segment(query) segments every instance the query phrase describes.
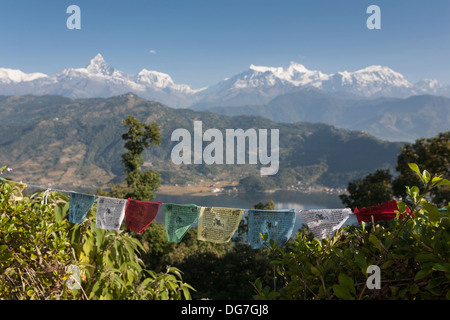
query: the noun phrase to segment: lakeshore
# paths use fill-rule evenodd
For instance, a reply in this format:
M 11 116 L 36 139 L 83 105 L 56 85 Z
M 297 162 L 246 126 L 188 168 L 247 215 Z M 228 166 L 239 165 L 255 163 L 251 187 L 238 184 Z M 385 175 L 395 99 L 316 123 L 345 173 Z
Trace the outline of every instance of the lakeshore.
M 240 191 L 239 184 L 237 181 L 222 180 L 218 181 L 214 180 L 202 180 L 198 182 L 191 182 L 180 185 L 177 184 L 173 185 L 161 185 L 158 189 L 157 193 L 167 195 L 183 195 L 185 194 L 193 196 L 202 196 L 214 194 L 222 194 L 245 193 Z M 308 194 L 314 193 L 327 194 L 332 194 L 339 195 L 347 192 L 345 188 L 331 188 L 318 185 L 313 186 L 289 185 L 282 188 L 258 191 L 257 193 L 264 194 L 270 194 L 282 191 L 293 191 Z

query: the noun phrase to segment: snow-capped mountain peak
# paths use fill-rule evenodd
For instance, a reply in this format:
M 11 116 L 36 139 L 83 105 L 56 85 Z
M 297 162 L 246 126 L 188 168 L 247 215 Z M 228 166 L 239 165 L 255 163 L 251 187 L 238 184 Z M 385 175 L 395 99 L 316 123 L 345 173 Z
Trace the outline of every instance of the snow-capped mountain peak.
M 291 62 L 287 67 L 274 67 L 250 65 L 249 69 L 224 80 L 207 90 L 203 98 L 205 102 L 220 105 L 259 104 L 268 102 L 279 95 L 303 89 L 312 89 L 327 92 L 344 92 L 365 97 L 407 97 L 419 92 L 403 75 L 386 66 L 380 65 L 373 65 L 354 71 L 343 71 L 327 74 L 317 70 L 311 70 L 299 63 Z M 438 83 L 421 83 L 421 92 L 437 92 Z
M 0 68 L 0 94 L 12 95 L 31 94 L 39 95 L 44 94 L 53 94 L 66 96 L 74 98 L 108 97 L 132 92 L 144 98 L 158 101 L 173 107 L 187 107 L 199 99 L 194 94 L 204 89 L 194 90 L 188 85 L 175 83 L 169 75 L 164 73 L 145 69 L 134 75 L 118 70 L 109 64 L 100 53 L 89 61 L 86 67 L 76 68 L 67 68 L 49 76 L 41 73 L 26 74 L 19 70 L 6 69 Z
M 287 70 L 294 72 L 301 72 L 303 73 L 310 72 L 304 65 L 293 61 L 292 60 L 287 68 Z
M 343 71 L 330 75 L 330 81 L 324 83 L 324 87 L 329 91 L 344 91 L 366 97 L 375 96 L 403 96 L 408 95 L 408 91 L 412 88 L 412 84 L 404 78 L 404 76 L 388 67 L 379 65 L 372 65 L 365 68 L 357 70 L 353 72 Z
M 284 86 L 295 87 L 305 86 L 320 87 L 321 85 L 321 81 L 327 80 L 329 76 L 318 71 L 308 69 L 302 64 L 294 62 L 292 62 L 286 67 L 276 67 L 258 66 L 251 64 L 248 70 L 231 78 L 223 81 L 229 83 L 228 87 L 237 89 L 262 87 L 267 88 L 280 88 Z M 280 90 L 284 92 L 286 90 Z
M 109 76 L 113 75 L 115 68 L 108 64 L 100 53 L 99 53 L 92 59 L 91 59 L 89 64 L 86 68 L 87 71 L 92 74 L 99 74 Z
M 410 87 L 411 83 L 406 80 L 403 75 L 395 71 L 388 67 L 379 65 L 373 65 L 367 67 L 363 69 L 358 70 L 353 73 L 356 76 L 361 76 L 363 77 L 369 75 L 368 80 L 373 80 L 389 82 L 394 85 L 397 85 Z
M 448 87 L 446 88 L 436 80 L 432 79 L 423 79 L 419 81 L 414 85 L 414 90 L 416 94 L 438 94 L 442 89 L 444 93 L 444 95 L 448 94 L 450 88 Z
M 437 80 L 431 79 L 423 79 L 421 80 L 415 84 L 416 86 L 424 89 L 430 89 L 435 90 L 441 88 L 442 88 L 442 86 Z
M 328 77 L 320 72 L 307 69 L 304 65 L 295 62 L 291 62 L 287 67 L 271 67 L 250 65 L 247 77 L 238 77 L 242 80 L 237 83 L 237 87 L 254 87 L 263 84 L 267 86 L 275 86 L 281 84 L 287 84 L 295 86 L 306 85 L 311 84 L 320 79 L 322 80 Z M 244 83 L 246 79 L 248 83 Z
M 171 87 L 175 86 L 172 78 L 167 74 L 161 72 L 144 69 L 142 69 L 137 75 L 137 80 L 139 83 L 143 83 L 155 86 L 159 88 Z
M 0 83 L 6 84 L 17 83 L 32 81 L 37 79 L 49 77 L 46 74 L 37 72 L 35 73 L 26 73 L 20 70 L 16 69 L 0 68 Z
M 342 71 L 330 74 L 315 70 L 311 70 L 302 64 L 292 61 L 287 66 L 277 67 L 250 65 L 247 70 L 227 78 L 208 88 L 194 89 L 186 84 L 177 84 L 169 74 L 144 68 L 137 74 L 128 74 L 114 68 L 105 59 L 100 53 L 91 59 L 85 68 L 68 68 L 51 75 L 40 73 L 27 73 L 14 69 L 0 68 L 0 94 L 10 95 L 17 94 L 58 94 L 75 98 L 106 97 L 132 92 L 146 99 L 155 100 L 173 107 L 189 107 L 196 103 L 212 106 L 226 105 L 231 106 L 265 104 L 280 95 L 304 89 L 320 90 L 324 92 L 343 92 L 364 97 L 406 97 L 419 94 L 437 94 L 450 96 L 450 86 L 442 86 L 435 80 L 425 79 L 413 85 L 401 74 L 383 65 L 373 65 L 354 71 Z
M 281 79 L 290 80 L 293 74 L 298 73 L 307 73 L 312 71 L 308 70 L 304 65 L 294 62 L 292 62 L 285 68 L 281 67 L 277 67 L 257 66 L 252 64 L 249 66 L 249 70 L 259 73 L 269 73 Z

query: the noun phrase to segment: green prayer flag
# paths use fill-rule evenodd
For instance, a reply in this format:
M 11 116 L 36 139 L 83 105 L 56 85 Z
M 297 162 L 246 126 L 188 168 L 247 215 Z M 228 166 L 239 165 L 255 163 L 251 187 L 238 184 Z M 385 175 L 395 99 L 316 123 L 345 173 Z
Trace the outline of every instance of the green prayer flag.
M 196 221 L 199 215 L 201 207 L 193 204 L 178 204 L 164 203 L 163 206 L 165 221 L 167 240 L 171 242 L 180 242 L 184 236 L 189 230 Z

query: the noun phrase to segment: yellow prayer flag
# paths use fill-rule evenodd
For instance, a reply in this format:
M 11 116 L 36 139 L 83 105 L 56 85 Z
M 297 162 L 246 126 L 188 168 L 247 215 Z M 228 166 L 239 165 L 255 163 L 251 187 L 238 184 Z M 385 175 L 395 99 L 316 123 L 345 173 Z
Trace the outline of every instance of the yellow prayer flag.
M 230 241 L 239 226 L 244 210 L 242 209 L 215 207 L 202 207 L 199 215 L 198 224 L 198 240 L 199 240 L 217 243 L 224 243 Z

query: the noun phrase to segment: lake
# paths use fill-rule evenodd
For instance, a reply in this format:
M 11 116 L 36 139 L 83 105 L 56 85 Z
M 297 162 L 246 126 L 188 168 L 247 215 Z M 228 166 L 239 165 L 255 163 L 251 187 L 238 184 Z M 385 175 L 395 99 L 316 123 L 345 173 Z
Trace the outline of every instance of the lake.
M 219 193 L 199 196 L 186 194 L 178 195 L 157 194 L 156 198 L 152 200 L 157 202 L 183 204 L 194 204 L 200 206 L 207 206 L 226 207 L 246 209 L 250 209 L 259 202 L 265 203 L 271 199 L 275 204 L 277 209 L 294 209 L 297 211 L 303 209 L 334 209 L 345 208 L 339 198 L 339 194 L 330 194 L 317 192 L 311 193 L 304 193 L 297 191 L 278 191 L 273 193 L 239 193 L 233 194 Z M 305 223 L 298 213 L 294 227 L 294 233 Z M 164 223 L 164 213 L 161 207 L 156 218 L 156 222 Z M 353 224 L 356 220 L 355 216 L 351 215 L 346 224 Z

